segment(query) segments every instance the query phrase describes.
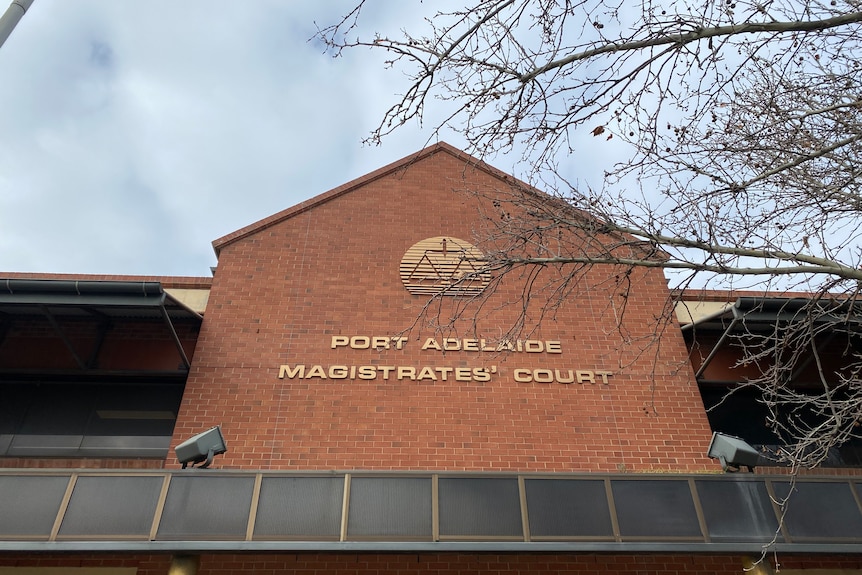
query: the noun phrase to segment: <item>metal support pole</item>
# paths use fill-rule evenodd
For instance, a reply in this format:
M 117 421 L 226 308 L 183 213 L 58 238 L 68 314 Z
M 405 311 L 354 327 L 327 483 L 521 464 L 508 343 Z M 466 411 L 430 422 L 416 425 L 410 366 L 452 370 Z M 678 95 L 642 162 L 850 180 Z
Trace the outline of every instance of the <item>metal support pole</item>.
M 17 24 L 32 4 L 34 0 L 13 0 L 9 7 L 0 19 L 0 46 L 1 48 Z
M 200 555 L 174 555 L 171 560 L 171 564 L 168 571 L 168 575 L 197 575 L 200 564 Z

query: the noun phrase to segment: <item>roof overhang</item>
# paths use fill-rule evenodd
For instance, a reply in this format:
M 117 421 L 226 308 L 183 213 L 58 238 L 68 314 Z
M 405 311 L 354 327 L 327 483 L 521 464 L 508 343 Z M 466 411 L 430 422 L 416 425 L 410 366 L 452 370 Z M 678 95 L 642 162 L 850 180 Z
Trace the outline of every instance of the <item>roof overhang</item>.
M 23 315 L 35 313 L 46 307 L 59 316 L 91 317 L 95 313 L 106 317 L 163 318 L 162 308 L 173 319 L 202 319 L 201 315 L 187 307 L 164 290 L 160 282 L 134 281 L 99 281 L 0 279 L 0 313 L 7 315 Z
M 152 320 L 163 323 L 175 345 L 186 371 L 190 368 L 190 363 L 174 327 L 176 322 L 191 322 L 200 326 L 202 316 L 165 291 L 160 282 L 146 281 L 118 281 L 31 279 L 7 279 L 0 279 L 0 344 L 2 344 L 3 328 L 16 321 L 36 316 L 46 318 L 56 333 L 63 341 L 81 370 L 89 370 L 88 363 L 73 346 L 59 323 L 63 320 L 75 319 L 102 324 L 109 322 L 145 321 Z
M 816 326 L 840 326 L 844 331 L 862 334 L 862 303 L 845 299 L 764 297 L 740 297 L 735 302 L 711 307 L 695 307 L 697 303 L 680 302 L 677 307 L 677 317 L 689 319 L 681 327 L 682 331 L 696 338 L 698 333 L 718 335 L 717 339 L 699 367 L 695 375 L 699 381 L 719 351 L 727 345 L 732 336 L 757 333 L 762 334 L 779 333 L 788 326 L 803 320 Z
M 472 552 L 759 553 L 765 550 L 812 553 L 862 553 L 862 520 L 858 481 L 851 477 L 797 477 L 744 474 L 519 474 L 467 472 L 314 472 L 215 470 L 140 471 L 136 470 L 8 470 L 0 470 L 0 551 L 46 553 L 62 551 L 147 552 L 292 552 L 297 551 L 372 552 L 468 551 Z
M 686 320 L 680 328 L 684 331 L 699 329 L 707 329 L 724 331 L 735 321 L 741 329 L 746 324 L 750 327 L 757 324 L 773 326 L 808 318 L 817 323 L 827 323 L 834 324 L 845 323 L 862 330 L 862 302 L 830 299 L 770 297 L 740 297 L 734 303 L 716 304 L 712 308 L 704 307 L 699 308 L 700 302 L 683 301 L 678 304 L 677 316 Z M 694 310 L 701 310 L 706 313 L 699 313 Z

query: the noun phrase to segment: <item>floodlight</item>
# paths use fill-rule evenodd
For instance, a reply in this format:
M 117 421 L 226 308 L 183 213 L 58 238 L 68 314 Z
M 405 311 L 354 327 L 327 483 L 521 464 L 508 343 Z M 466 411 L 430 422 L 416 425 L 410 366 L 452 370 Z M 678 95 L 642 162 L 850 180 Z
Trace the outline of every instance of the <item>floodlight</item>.
M 198 468 L 207 468 L 212 462 L 214 456 L 223 453 L 227 451 L 226 445 L 219 426 L 214 427 L 194 436 L 178 445 L 175 450 L 178 459 L 184 470 L 190 462 L 194 468 L 195 463 L 206 462 Z
M 717 458 L 721 463 L 724 471 L 739 471 L 742 466 L 748 467 L 749 471 L 752 471 L 759 461 L 759 455 L 756 449 L 740 438 L 718 432 L 714 432 L 708 449 L 707 456 L 711 458 Z

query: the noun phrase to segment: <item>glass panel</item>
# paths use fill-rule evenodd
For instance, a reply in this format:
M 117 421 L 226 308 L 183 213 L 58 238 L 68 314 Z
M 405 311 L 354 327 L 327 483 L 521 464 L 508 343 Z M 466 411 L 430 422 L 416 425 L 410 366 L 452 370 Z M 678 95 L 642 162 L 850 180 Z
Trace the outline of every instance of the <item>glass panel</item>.
M 151 528 L 158 499 L 163 481 L 162 476 L 134 477 L 127 476 L 107 477 L 83 477 L 78 478 L 59 532 L 59 536 L 102 535 L 131 536 L 148 536 Z
M 42 457 L 56 456 L 69 457 L 164 457 L 172 434 L 183 390 L 182 385 L 153 383 L 135 384 L 49 383 L 0 384 L 0 454 Z
M 787 465 L 778 462 L 775 454 L 783 450 L 785 442 L 766 426 L 764 422 L 776 417 L 782 422 L 792 418 L 796 423 L 790 423 L 791 427 L 799 426 L 810 429 L 822 424 L 823 418 L 816 411 L 799 408 L 787 414 L 788 406 L 776 413 L 770 412 L 758 391 L 751 389 L 743 389 L 724 386 L 720 387 L 700 387 L 701 394 L 712 430 L 729 434 L 743 439 L 761 452 L 761 465 Z M 820 467 L 854 467 L 862 465 L 862 438 L 851 438 L 841 446 L 829 449 L 825 459 L 820 463 Z
M 525 486 L 531 537 L 586 536 L 614 537 L 607 498 L 603 481 L 574 479 L 561 480 L 539 479 L 526 479 Z
M 764 423 L 769 417 L 769 413 L 759 394 L 752 390 L 746 389 L 734 389 L 733 393 L 729 393 L 730 389 L 726 387 L 718 387 L 712 388 L 702 387 L 700 391 L 706 409 L 709 422 L 712 430 L 742 438 L 750 444 L 779 444 L 780 440 Z
M 359 477 L 351 479 L 351 487 L 349 509 L 348 537 L 389 537 L 432 539 L 432 482 L 430 478 L 381 478 Z
M 86 386 L 70 384 L 65 386 L 55 385 L 40 385 L 39 393 L 35 394 L 17 433 L 35 435 L 83 435 L 90 417 L 95 396 L 93 386 Z
M 97 457 L 113 457 L 117 456 L 134 457 L 167 457 L 171 438 L 171 436 L 84 436 L 82 440 L 78 455 Z
M 74 456 L 78 453 L 83 436 L 77 435 L 23 435 L 19 434 L 12 437 L 8 451 L 9 456 L 34 456 L 38 457 L 59 456 Z
M 254 483 L 254 477 L 205 476 L 206 470 L 197 470 L 190 473 L 202 475 L 188 476 L 175 475 L 171 480 L 157 538 L 177 540 L 192 539 L 244 539 L 246 532 Z
M 69 480 L 68 476 L 41 477 L 37 476 L 0 476 L 0 535 L 11 536 L 49 536 L 54 523 Z
M 778 530 L 778 523 L 764 481 L 747 481 L 737 480 L 729 476 L 725 480 L 697 480 L 696 485 L 709 535 L 713 541 L 746 541 L 753 540 L 763 542 L 770 541 Z
M 514 536 L 523 538 L 518 485 L 516 478 L 439 478 L 439 498 L 440 536 L 467 538 L 471 536 L 486 537 Z
M 127 385 L 102 388 L 96 399 L 94 409 L 87 427 L 86 435 L 99 436 L 172 436 L 177 411 L 182 397 L 182 385 L 162 385 Z
M 848 483 L 806 482 L 796 482 L 789 496 L 785 514 L 785 525 L 791 538 L 823 538 L 858 539 L 862 538 L 862 516 Z M 791 486 L 790 482 L 772 482 L 778 500 L 786 498 Z
M 31 401 L 36 387 L 35 385 L 7 384 L 0 384 L 0 434 L 12 434 L 16 433 Z
M 631 537 L 655 539 L 665 537 L 702 537 L 690 489 L 687 481 L 677 480 L 613 480 L 611 482 L 621 535 L 625 537 Z
M 341 513 L 343 500 L 344 478 L 338 477 L 298 478 L 288 477 L 266 477 L 262 481 L 254 533 L 255 537 L 268 538 L 288 538 L 295 537 L 337 539 L 340 535 Z

